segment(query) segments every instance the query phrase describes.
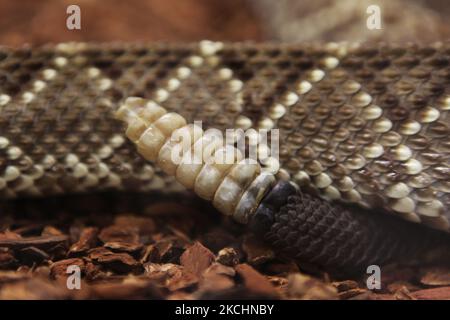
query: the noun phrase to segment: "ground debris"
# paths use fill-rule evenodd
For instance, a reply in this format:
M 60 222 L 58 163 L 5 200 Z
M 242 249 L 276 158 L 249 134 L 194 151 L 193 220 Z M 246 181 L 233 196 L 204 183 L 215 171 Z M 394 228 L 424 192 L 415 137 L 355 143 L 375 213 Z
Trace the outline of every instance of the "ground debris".
M 69 266 L 75 265 L 79 267 L 81 271 L 83 271 L 85 267 L 85 261 L 79 258 L 70 258 L 72 259 L 61 260 L 56 262 L 51 265 L 50 270 L 50 276 L 53 278 L 66 278 L 67 276 L 67 271 Z
M 101 231 L 98 237 L 104 243 L 118 241 L 132 243 L 139 243 L 139 236 L 138 231 L 140 230 L 136 227 L 130 226 L 122 226 L 112 225 L 101 230 Z
M 359 283 L 353 280 L 343 280 L 345 281 L 333 282 L 332 285 L 337 289 L 340 300 L 341 299 L 349 299 L 365 293 L 367 289 L 359 287 Z
M 392 265 L 382 267 L 381 290 L 369 290 L 366 285 L 367 275 L 363 274 L 352 277 L 336 279 L 317 270 L 313 276 L 306 272 L 304 266 L 276 255 L 261 241 L 230 220 L 205 209 L 190 208 L 186 212 L 180 211 L 183 206 L 179 204 L 165 209 L 159 205 L 140 210 L 127 210 L 117 214 L 63 214 L 55 217 L 46 215 L 45 210 L 37 223 L 36 218 L 20 219 L 7 215 L 1 216 L 0 223 L 3 227 L 0 233 L 0 298 L 5 299 L 324 299 L 379 300 L 450 299 L 449 265 Z M 81 290 L 68 290 L 68 282 L 73 273 L 71 267 L 77 267 L 80 273 Z
M 180 257 L 180 262 L 188 271 L 193 273 L 199 276 L 210 266 L 215 259 L 214 254 L 208 249 L 202 245 L 198 242 L 195 242 L 192 246 L 188 247 Z
M 67 241 L 68 237 L 65 235 L 56 235 L 58 236 L 48 235 L 49 236 L 44 235 L 44 236 L 31 237 L 25 238 L 0 238 L 0 247 L 6 247 L 14 249 L 33 246 L 39 248 L 48 248 Z
M 319 299 L 330 300 L 334 300 L 339 298 L 336 287 L 331 284 L 301 273 L 297 273 L 289 275 L 288 280 L 288 286 L 287 291 L 288 297 L 293 298 L 308 300 L 315 300 Z
M 237 252 L 234 248 L 230 247 L 228 247 L 221 249 L 218 253 L 216 259 L 216 261 L 224 265 L 231 266 L 233 266 L 239 263 L 238 253 Z
M 274 298 L 278 297 L 278 293 L 275 288 L 269 280 L 269 279 L 254 269 L 254 268 L 247 264 L 240 264 L 235 266 L 235 270 L 242 280 L 244 285 L 248 290 L 252 292 L 268 298 Z
M 450 286 L 446 286 L 448 287 L 443 287 L 428 289 L 421 290 L 411 293 L 412 296 L 417 299 L 432 300 L 450 300 Z
M 71 246 L 69 250 L 69 254 L 71 255 L 75 255 L 87 252 L 87 251 L 95 246 L 98 240 L 97 236 L 98 234 L 98 228 L 92 227 L 87 227 L 82 230 L 78 241 Z
M 432 286 L 450 286 L 450 268 L 439 267 L 435 267 L 427 270 L 426 270 L 421 278 L 420 282 L 425 285 Z

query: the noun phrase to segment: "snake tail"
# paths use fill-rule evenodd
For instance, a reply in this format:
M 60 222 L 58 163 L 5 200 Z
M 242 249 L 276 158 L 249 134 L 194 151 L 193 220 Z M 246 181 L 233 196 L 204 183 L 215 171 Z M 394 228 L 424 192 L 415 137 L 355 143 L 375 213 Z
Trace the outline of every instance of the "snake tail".
M 381 266 L 391 262 L 412 261 L 425 254 L 430 248 L 449 244 L 445 234 L 432 230 L 422 228 L 418 225 L 409 223 L 390 215 L 361 210 L 356 207 L 350 207 L 328 202 L 323 199 L 303 192 L 286 181 L 280 181 L 264 198 L 255 212 L 249 224 L 252 230 L 274 248 L 279 255 L 291 258 L 299 262 L 307 268 L 324 270 L 343 275 L 351 273 L 360 274 L 364 272 L 368 266 L 373 265 Z M 411 237 L 412 234 L 421 234 L 421 237 Z
M 372 264 L 382 265 L 403 258 L 413 258 L 423 252 L 438 240 L 438 233 L 385 214 L 376 214 L 341 205 L 304 193 L 290 182 L 277 179 L 273 173 L 267 172 L 257 163 L 250 163 L 234 146 L 225 144 L 219 137 L 188 124 L 182 116 L 174 112 L 169 113 L 162 107 L 151 101 L 136 97 L 129 97 L 117 112 L 117 118 L 127 123 L 126 136 L 137 145 L 138 152 L 146 159 L 156 163 L 164 172 L 173 176 L 186 187 L 195 191 L 198 196 L 211 202 L 222 213 L 241 223 L 248 224 L 253 231 L 260 235 L 282 255 L 328 270 L 339 273 L 362 271 Z M 224 156 L 232 155 L 230 163 L 205 163 L 203 157 L 206 150 L 216 159 L 220 159 Z M 420 239 L 410 235 L 419 233 L 423 235 Z M 174 153 L 180 155 L 177 163 Z M 182 138 L 190 137 L 187 144 Z

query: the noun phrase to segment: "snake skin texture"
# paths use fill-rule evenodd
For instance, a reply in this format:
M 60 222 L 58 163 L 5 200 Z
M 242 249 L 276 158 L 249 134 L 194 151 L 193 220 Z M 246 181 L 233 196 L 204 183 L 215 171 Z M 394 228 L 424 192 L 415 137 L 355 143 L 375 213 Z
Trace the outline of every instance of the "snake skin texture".
M 273 216 L 269 223 L 255 227 L 263 237 L 278 253 L 300 262 L 302 266 L 318 269 L 332 270 L 333 274 L 359 274 L 364 273 L 368 265 L 384 265 L 393 261 L 400 262 L 410 261 L 424 255 L 432 247 L 445 246 L 446 241 L 444 235 L 423 228 L 419 225 L 407 223 L 399 219 L 394 219 L 388 215 L 367 211 L 356 210 L 352 207 L 343 207 L 338 204 L 333 205 L 296 189 L 278 209 L 273 211 Z M 420 234 L 420 237 L 411 237 L 411 234 Z
M 170 111 L 175 111 L 191 122 L 202 119 L 204 128 L 280 129 L 280 160 L 267 162 L 276 169 L 278 178 L 291 180 L 302 189 L 333 202 L 349 203 L 394 214 L 408 220 L 449 231 L 450 175 L 449 162 L 450 46 L 447 42 L 426 46 L 407 45 L 403 46 L 346 44 L 281 45 L 277 44 L 227 44 L 205 41 L 192 44 L 100 44 L 68 43 L 36 48 L 0 48 L 0 197 L 5 198 L 52 195 L 107 190 L 183 192 L 184 188 L 171 177 L 137 155 L 133 145 L 124 138 L 125 126 L 114 118 L 114 113 L 128 96 L 139 96 L 151 100 Z

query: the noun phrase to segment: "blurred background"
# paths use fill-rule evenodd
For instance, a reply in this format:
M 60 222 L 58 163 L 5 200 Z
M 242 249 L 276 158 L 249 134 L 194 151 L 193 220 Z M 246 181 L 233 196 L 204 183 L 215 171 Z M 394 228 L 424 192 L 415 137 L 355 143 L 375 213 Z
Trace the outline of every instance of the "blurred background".
M 308 41 L 380 41 L 399 42 L 410 41 L 427 42 L 441 40 L 450 38 L 450 0 L 316 0 L 312 1 L 294 0 L 132 0 L 125 1 L 115 0 L 0 0 L 0 44 L 15 46 L 27 43 L 32 44 L 66 41 L 192 41 L 204 39 L 234 41 L 252 40 L 259 41 L 285 41 L 289 42 Z M 71 3 L 81 7 L 81 30 L 67 30 L 66 25 L 66 9 Z M 382 30 L 370 30 L 366 27 L 367 7 L 375 3 L 381 8 Z

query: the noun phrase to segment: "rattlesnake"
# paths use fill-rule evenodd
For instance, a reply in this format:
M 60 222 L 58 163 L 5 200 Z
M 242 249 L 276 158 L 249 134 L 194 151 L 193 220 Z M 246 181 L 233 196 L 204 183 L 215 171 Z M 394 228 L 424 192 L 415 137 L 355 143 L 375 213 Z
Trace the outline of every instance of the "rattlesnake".
M 204 179 L 203 197 L 212 200 L 220 210 L 249 225 L 283 254 L 323 267 L 342 270 L 358 269 L 372 263 L 381 264 L 401 255 L 409 256 L 440 241 L 448 244 L 450 190 L 449 143 L 450 75 L 450 43 L 437 43 L 427 46 L 409 45 L 397 46 L 336 43 L 291 45 L 275 44 L 202 42 L 190 44 L 100 44 L 68 43 L 32 48 L 0 48 L 0 197 L 5 198 L 35 197 L 108 190 L 150 192 L 154 190 L 181 193 L 186 189 L 174 179 L 176 168 L 161 170 L 157 153 L 143 159 L 124 135 L 127 125 L 116 119 L 116 113 L 130 125 L 138 118 L 142 126 L 139 130 L 128 128 L 127 135 L 137 142 L 148 127 L 165 114 L 167 118 L 158 126 L 162 139 L 154 149 L 140 148 L 141 153 L 158 151 L 173 130 L 197 120 L 202 120 L 204 128 L 280 129 L 279 159 L 272 158 L 247 178 L 241 178 L 247 167 L 228 166 L 213 180 Z M 243 185 L 232 198 L 213 199 L 227 174 Z M 194 175 L 183 183 L 196 189 Z M 265 171 L 272 172 L 254 183 Z M 241 212 L 237 201 L 245 204 Z M 125 111 L 134 110 L 127 117 Z

